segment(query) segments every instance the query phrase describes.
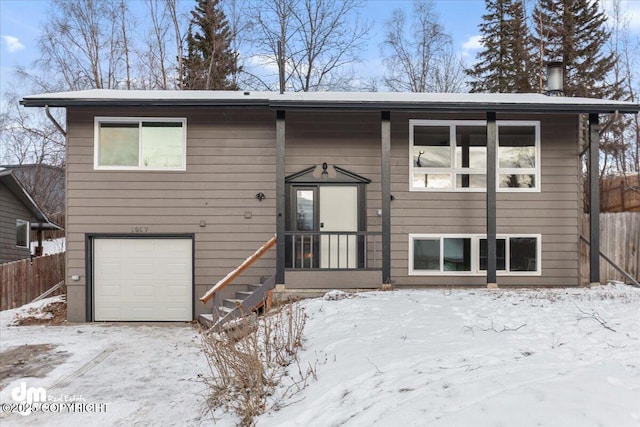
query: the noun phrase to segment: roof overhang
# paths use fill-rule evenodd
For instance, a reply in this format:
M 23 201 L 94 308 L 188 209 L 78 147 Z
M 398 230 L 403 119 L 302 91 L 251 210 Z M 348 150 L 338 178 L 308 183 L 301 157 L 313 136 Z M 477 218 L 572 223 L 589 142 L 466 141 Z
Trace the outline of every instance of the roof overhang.
M 32 216 L 31 227 L 33 229 L 53 229 L 62 230 L 62 227 L 50 221 L 31 196 L 14 175 L 10 169 L 0 168 L 0 183 L 6 186 L 9 191 L 28 209 Z
M 244 108 L 261 108 L 279 110 L 333 110 L 378 111 L 493 112 L 576 113 L 639 113 L 640 104 L 622 101 L 550 96 L 539 94 L 482 94 L 460 93 L 338 92 L 293 92 L 281 94 L 273 92 L 227 91 L 152 91 L 102 90 L 96 89 L 84 91 L 54 93 L 26 96 L 19 102 L 26 107 L 151 107 L 156 106 L 189 107 Z

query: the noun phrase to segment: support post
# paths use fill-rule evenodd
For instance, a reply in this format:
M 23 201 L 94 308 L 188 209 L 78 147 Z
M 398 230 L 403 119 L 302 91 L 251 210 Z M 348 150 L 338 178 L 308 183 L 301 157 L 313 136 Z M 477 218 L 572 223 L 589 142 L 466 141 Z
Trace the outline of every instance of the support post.
M 600 200 L 599 177 L 599 118 L 598 114 L 589 114 L 589 173 L 588 173 L 590 193 L 590 206 L 589 210 L 590 216 L 590 270 L 590 285 L 600 285 L 600 262 L 599 258 L 600 246 Z
M 282 285 L 285 284 L 285 218 L 285 202 L 286 204 L 285 195 L 285 110 L 278 110 L 276 113 L 276 234 L 277 238 L 276 247 L 276 284 Z
M 390 111 L 381 111 L 381 155 L 382 207 L 382 284 L 391 284 L 391 187 L 391 176 L 390 163 L 391 141 Z
M 496 147 L 497 137 L 496 112 L 487 112 L 487 150 L 486 203 L 487 239 L 487 288 L 497 288 L 497 279 L 496 275 L 497 263 L 496 220 L 496 189 L 497 161 L 496 157 L 497 151 Z

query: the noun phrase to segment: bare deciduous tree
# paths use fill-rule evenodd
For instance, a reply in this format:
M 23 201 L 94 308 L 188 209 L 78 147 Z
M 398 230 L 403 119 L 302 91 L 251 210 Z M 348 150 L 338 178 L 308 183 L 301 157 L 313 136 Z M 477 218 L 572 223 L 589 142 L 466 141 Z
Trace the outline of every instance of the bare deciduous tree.
M 414 1 L 411 19 L 407 18 L 406 13 L 400 8 L 393 10 L 392 16 L 385 24 L 386 30 L 385 39 L 381 46 L 387 72 L 384 77 L 384 81 L 387 87 L 394 91 L 425 92 L 459 92 L 464 84 L 463 65 L 461 60 L 452 49 L 452 39 L 441 24 L 431 1 L 428 1 Z
M 126 64 L 123 60 L 126 43 L 124 39 L 126 32 L 120 22 L 120 4 L 113 0 L 94 1 L 88 0 L 54 0 L 52 4 L 39 41 L 41 57 L 37 64 L 44 70 L 48 70 L 50 74 L 59 75 L 68 89 L 77 90 L 93 88 L 118 88 L 120 82 L 126 79 Z M 122 13 L 127 13 L 124 8 Z
M 262 70 L 271 68 L 278 71 L 276 75 L 263 75 L 257 72 L 251 72 L 255 86 L 270 90 L 280 86 L 278 76 L 283 76 L 282 89 L 297 91 L 311 91 L 333 89 L 344 87 L 350 76 L 345 79 L 345 73 L 349 65 L 359 61 L 359 53 L 364 47 L 369 31 L 369 25 L 360 19 L 358 11 L 363 5 L 362 1 L 354 0 L 335 1 L 329 0 L 257 0 L 252 8 L 253 62 Z

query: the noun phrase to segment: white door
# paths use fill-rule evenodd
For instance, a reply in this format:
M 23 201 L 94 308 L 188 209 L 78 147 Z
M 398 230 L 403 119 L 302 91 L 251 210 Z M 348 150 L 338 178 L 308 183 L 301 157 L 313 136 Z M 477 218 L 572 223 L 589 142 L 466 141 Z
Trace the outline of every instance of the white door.
M 319 211 L 320 231 L 325 232 L 340 231 L 354 232 L 358 231 L 358 186 L 319 186 Z M 320 249 L 320 268 L 357 268 L 357 235 L 327 235 L 321 236 Z
M 192 239 L 149 239 L 143 238 L 105 239 L 95 238 L 94 243 L 94 321 L 192 321 Z

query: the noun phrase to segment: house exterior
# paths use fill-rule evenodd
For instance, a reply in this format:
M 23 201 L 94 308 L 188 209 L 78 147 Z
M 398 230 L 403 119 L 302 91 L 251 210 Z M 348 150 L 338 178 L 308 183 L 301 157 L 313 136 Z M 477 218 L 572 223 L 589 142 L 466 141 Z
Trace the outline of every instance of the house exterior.
M 28 258 L 32 255 L 30 249 L 30 230 L 59 229 L 57 225 L 51 222 L 15 176 L 10 169 L 0 167 L 0 264 Z M 40 250 L 43 244 L 40 238 L 39 246 Z
M 23 164 L 21 165 L 0 165 L 0 168 L 10 169 L 13 174 L 23 185 L 38 205 L 50 218 L 55 214 L 60 214 L 64 212 L 65 203 L 64 188 L 64 181 L 65 177 L 64 168 L 45 164 Z
M 634 103 L 526 94 L 287 93 L 200 91 L 125 91 L 95 90 L 28 96 L 21 101 L 26 107 L 65 107 L 67 114 L 66 204 L 68 317 L 70 321 L 131 320 L 190 320 L 209 310 L 197 299 L 271 237 L 277 236 L 276 250 L 268 252 L 242 276 L 245 283 L 254 283 L 275 274 L 275 283 L 290 289 L 378 288 L 385 282 L 398 288 L 440 286 L 578 286 L 581 197 L 581 153 L 584 147 L 597 156 L 599 113 L 637 113 L 640 106 Z M 597 282 L 598 253 L 592 249 L 592 282 Z M 591 228 L 591 239 L 597 248 L 598 230 Z M 582 124 L 582 114 L 590 117 L 587 130 Z M 588 183 L 597 190 L 597 172 Z M 597 202 L 591 220 L 598 217 Z

